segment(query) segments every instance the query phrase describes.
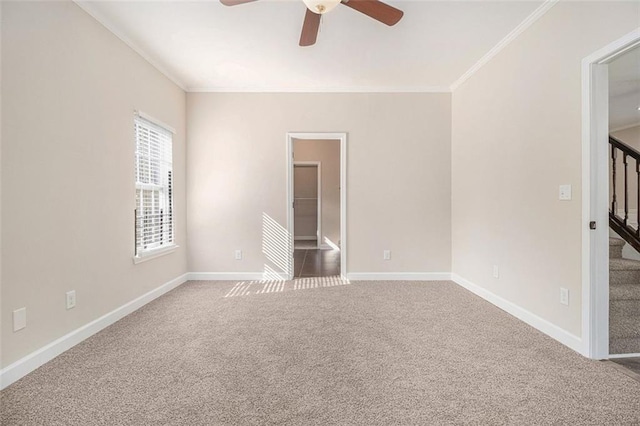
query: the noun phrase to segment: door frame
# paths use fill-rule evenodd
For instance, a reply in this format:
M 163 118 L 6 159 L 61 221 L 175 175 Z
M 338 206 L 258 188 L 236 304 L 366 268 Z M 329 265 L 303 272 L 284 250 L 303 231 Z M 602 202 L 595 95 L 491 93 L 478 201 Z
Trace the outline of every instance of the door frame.
M 582 60 L 582 342 L 582 352 L 584 356 L 595 359 L 610 359 L 609 348 L 609 237 L 608 214 L 609 195 L 608 142 L 609 127 L 608 72 L 608 63 L 629 50 L 640 45 L 640 27 L 626 35 L 591 54 Z M 595 221 L 597 226 L 595 230 L 590 229 L 590 221 Z
M 303 140 L 340 140 L 340 242 L 341 276 L 343 279 L 347 279 L 347 250 L 348 246 L 347 241 L 347 132 L 288 132 L 286 135 L 286 153 L 287 157 L 286 162 L 287 166 L 286 171 L 287 186 L 286 193 L 287 230 L 289 235 L 290 267 L 287 273 L 289 280 L 293 279 L 294 229 L 293 198 L 293 173 L 294 159 L 293 155 L 294 147 L 294 139 Z
M 317 219 L 316 234 L 317 248 L 320 248 L 321 244 L 322 230 L 322 184 L 321 161 L 295 161 L 294 159 L 293 167 L 299 166 L 300 167 L 317 167 Z M 292 180 L 293 178 L 295 184 L 295 177 L 296 176 L 292 175 Z M 294 234 L 294 245 L 295 243 L 295 232 Z M 295 192 L 294 195 L 293 193 L 295 203 Z M 295 219 L 293 224 L 295 225 Z

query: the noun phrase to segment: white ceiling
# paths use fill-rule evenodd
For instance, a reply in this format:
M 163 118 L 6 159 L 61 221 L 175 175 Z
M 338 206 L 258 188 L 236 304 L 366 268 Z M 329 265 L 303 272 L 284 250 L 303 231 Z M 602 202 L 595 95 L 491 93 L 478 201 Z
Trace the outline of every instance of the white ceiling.
M 636 125 L 640 125 L 640 112 L 638 109 L 640 106 L 640 46 L 625 54 L 611 62 L 609 66 L 609 96 L 610 100 L 609 117 L 609 125 L 610 129 L 617 129 L 624 128 Z
M 77 3 L 129 44 L 180 85 L 190 91 L 437 91 L 446 90 L 489 51 L 541 5 L 543 1 L 387 1 L 405 12 L 403 19 L 394 27 L 388 27 L 343 5 L 324 16 L 316 45 L 304 48 L 297 46 L 306 8 L 300 0 L 265 0 L 232 7 L 223 6 L 216 1 L 83 1 Z

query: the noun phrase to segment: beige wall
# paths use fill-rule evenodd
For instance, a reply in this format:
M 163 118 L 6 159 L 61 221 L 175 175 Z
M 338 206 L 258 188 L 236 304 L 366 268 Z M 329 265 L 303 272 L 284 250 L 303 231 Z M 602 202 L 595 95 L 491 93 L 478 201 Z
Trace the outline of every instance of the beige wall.
M 2 367 L 7 365 L 52 341 L 186 272 L 185 209 L 185 93 L 72 2 L 2 2 L 2 9 L 2 138 L 1 178 L 2 186 Z M 176 128 L 174 143 L 176 238 L 181 248 L 172 254 L 137 265 L 133 264 L 133 210 L 135 204 L 133 110 L 140 110 Z M 12 331 L 12 310 L 27 307 L 28 327 L 16 333 Z M 65 311 L 65 291 L 77 290 L 77 308 Z
M 453 272 L 578 336 L 581 330 L 581 59 L 637 27 L 640 2 L 560 2 L 453 93 L 453 131 L 452 140 Z M 558 201 L 559 184 L 573 184 L 573 201 Z M 570 307 L 559 304 L 559 287 L 570 289 Z M 492 277 L 492 265 L 500 266 L 499 280 Z
M 2 157 L 1 155 L 2 149 L 2 89 L 2 32 L 1 28 L 2 24 L 2 2 L 0 2 L 0 369 L 3 365 L 3 349 L 2 334 L 4 318 L 2 303 Z
M 616 131 L 611 133 L 612 136 L 629 145 L 639 150 L 640 150 L 640 124 L 639 126 L 628 128 L 628 129 Z
M 322 221 L 322 235 L 319 244 L 326 244 L 325 238 L 329 239 L 334 245 L 339 245 L 340 238 L 340 140 L 294 140 L 294 155 L 295 161 L 321 161 L 321 175 L 322 183 L 321 187 L 322 195 L 322 213 L 321 217 Z
M 286 229 L 286 132 L 348 132 L 347 198 L 348 272 L 441 272 L 450 270 L 450 94 L 243 94 L 189 93 L 187 97 L 189 146 L 188 153 L 188 231 L 190 272 L 262 272 L 268 263 L 262 252 L 263 214 L 267 215 Z M 233 249 L 242 249 L 245 257 L 240 261 L 234 260 Z M 391 261 L 382 261 L 383 249 L 393 250 Z

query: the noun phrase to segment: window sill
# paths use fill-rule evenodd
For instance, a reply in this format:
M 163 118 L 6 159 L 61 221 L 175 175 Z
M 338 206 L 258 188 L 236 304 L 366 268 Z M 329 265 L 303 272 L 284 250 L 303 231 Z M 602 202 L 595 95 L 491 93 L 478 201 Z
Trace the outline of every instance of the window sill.
M 137 264 L 163 256 L 172 253 L 180 247 L 177 245 L 171 245 L 171 246 L 153 249 L 145 252 L 137 256 L 133 256 L 133 263 Z

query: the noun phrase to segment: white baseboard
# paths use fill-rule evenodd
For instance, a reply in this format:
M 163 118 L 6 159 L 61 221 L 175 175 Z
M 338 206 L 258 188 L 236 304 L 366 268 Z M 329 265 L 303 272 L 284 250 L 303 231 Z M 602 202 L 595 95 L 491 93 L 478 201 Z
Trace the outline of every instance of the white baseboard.
M 347 279 L 357 281 L 382 281 L 386 280 L 401 281 L 442 281 L 451 280 L 451 274 L 447 272 L 429 273 L 423 273 L 401 272 L 399 273 L 347 273 Z M 255 272 L 251 273 L 243 272 L 193 272 L 188 274 L 188 280 L 195 281 L 249 281 L 276 280 L 288 280 L 288 276 L 283 273 L 271 273 Z
M 627 354 L 609 354 L 608 358 L 611 359 L 616 359 L 631 358 L 635 358 L 640 357 L 640 353 L 629 353 Z
M 145 294 L 65 335 L 11 364 L 0 371 L 0 390 L 8 386 L 69 349 L 155 299 L 179 286 L 187 281 L 187 274 L 182 275 Z
M 554 339 L 577 352 L 583 355 L 583 348 L 582 339 L 517 305 L 469 281 L 452 272 L 452 281 L 510 314 Z
M 147 293 L 54 341 L 0 370 L 0 391 L 62 353 L 160 296 L 188 281 L 216 280 L 235 281 L 246 280 L 255 281 L 279 279 L 286 280 L 286 276 L 280 273 L 274 278 L 265 276 L 264 272 L 244 273 L 197 272 L 184 274 Z M 377 272 L 375 273 L 348 273 L 348 279 L 355 281 L 452 281 L 484 299 L 577 352 L 582 353 L 582 339 L 524 309 L 457 275 L 448 272 L 396 273 Z M 609 359 L 633 356 L 639 356 L 640 354 L 625 354 L 623 355 L 610 355 Z
M 411 272 L 398 272 L 394 273 L 380 272 L 374 272 L 370 273 L 347 273 L 347 279 L 355 281 L 444 281 L 451 280 L 451 273 L 445 272 L 425 272 L 421 273 Z
M 274 273 L 270 272 L 266 274 L 263 272 L 193 272 L 188 274 L 188 281 L 244 281 L 283 280 L 288 280 L 288 276 L 283 273 Z

